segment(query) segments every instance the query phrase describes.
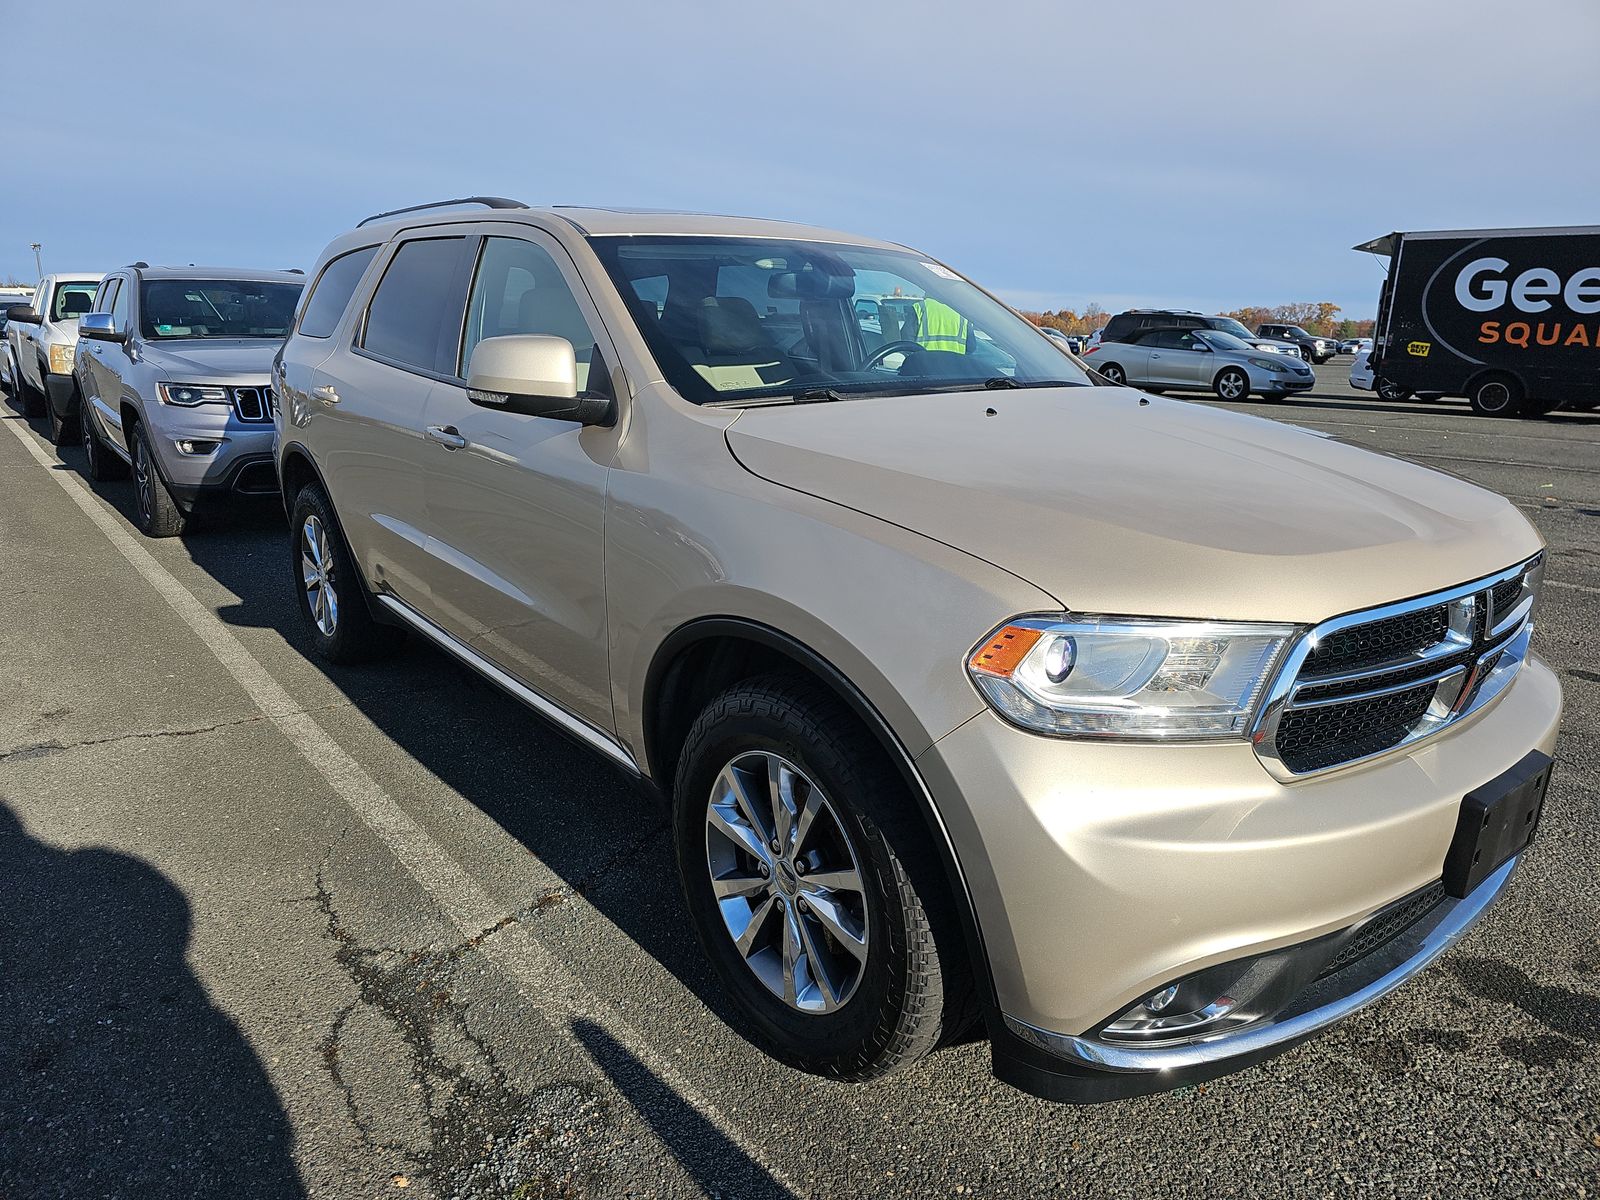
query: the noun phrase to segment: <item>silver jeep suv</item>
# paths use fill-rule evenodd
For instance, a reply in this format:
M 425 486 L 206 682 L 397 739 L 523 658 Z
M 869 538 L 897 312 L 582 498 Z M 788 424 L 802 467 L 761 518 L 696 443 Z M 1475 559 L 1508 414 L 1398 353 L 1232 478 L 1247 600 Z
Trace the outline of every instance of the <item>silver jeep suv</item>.
M 276 367 L 278 463 L 291 524 L 288 567 L 315 648 L 333 662 L 380 654 L 406 629 L 436 644 L 668 799 L 685 909 L 731 1006 L 752 1038 L 795 1067 L 851 1080 L 895 1070 L 982 1019 L 1000 1077 L 1043 1096 L 1093 1101 L 1161 1090 L 1230 1071 L 1279 1051 L 1395 988 L 1463 936 L 1505 887 L 1537 828 L 1562 702 L 1555 676 L 1528 651 L 1544 553 L 1538 535 L 1511 503 L 1460 480 L 1264 420 L 1104 386 L 1008 308 L 937 260 L 900 246 L 821 229 L 746 219 L 484 202 L 489 211 L 383 213 L 328 246 Z
M 274 494 L 278 487 L 272 457 L 271 362 L 287 331 L 305 279 L 302 273 L 148 266 L 141 261 L 103 277 L 91 313 L 81 317 L 74 373 L 82 401 L 81 436 L 93 479 L 120 477 L 130 464 L 135 479 L 137 523 L 152 538 L 181 533 L 187 517 L 209 497 Z

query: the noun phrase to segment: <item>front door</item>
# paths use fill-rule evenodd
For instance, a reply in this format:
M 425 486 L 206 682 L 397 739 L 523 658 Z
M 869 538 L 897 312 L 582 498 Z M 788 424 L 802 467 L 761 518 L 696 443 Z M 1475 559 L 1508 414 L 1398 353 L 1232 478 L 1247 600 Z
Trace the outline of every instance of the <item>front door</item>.
M 424 421 L 430 439 L 426 480 L 433 620 L 529 686 L 602 730 L 613 726 L 609 685 L 602 528 L 608 467 L 616 447 L 617 429 L 515 414 L 479 406 L 469 401 L 464 379 L 474 346 L 485 338 L 514 334 L 560 335 L 576 348 L 580 390 L 609 391 L 613 385 L 605 364 L 617 361 L 575 268 L 560 244 L 531 228 L 513 236 L 485 236 L 471 286 L 456 380 L 437 384 L 429 395 Z

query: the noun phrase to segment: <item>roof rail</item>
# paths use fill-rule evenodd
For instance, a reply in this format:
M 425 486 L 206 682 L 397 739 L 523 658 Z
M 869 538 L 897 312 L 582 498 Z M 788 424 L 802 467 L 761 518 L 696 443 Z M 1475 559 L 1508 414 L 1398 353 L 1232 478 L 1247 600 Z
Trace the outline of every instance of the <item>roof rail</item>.
M 381 219 L 414 212 L 466 204 L 479 204 L 491 209 L 518 209 L 528 207 L 525 203 L 503 197 L 473 196 L 405 207 L 378 213 L 368 217 L 358 223 L 357 228 Z
M 140 270 L 149 269 L 149 263 L 143 260 L 140 260 L 130 264 L 131 268 Z

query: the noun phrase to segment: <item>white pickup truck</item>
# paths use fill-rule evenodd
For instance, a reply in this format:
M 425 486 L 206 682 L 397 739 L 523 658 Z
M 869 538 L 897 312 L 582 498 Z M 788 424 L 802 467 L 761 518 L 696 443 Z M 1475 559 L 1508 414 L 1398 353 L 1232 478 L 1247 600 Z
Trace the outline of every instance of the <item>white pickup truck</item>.
M 79 399 L 73 373 L 78 317 L 93 310 L 93 304 L 102 276 L 98 274 L 52 274 L 44 276 L 35 289 L 33 306 L 16 305 L 8 309 L 5 351 L 12 388 L 26 416 L 47 416 L 52 441 L 59 445 L 76 436 Z

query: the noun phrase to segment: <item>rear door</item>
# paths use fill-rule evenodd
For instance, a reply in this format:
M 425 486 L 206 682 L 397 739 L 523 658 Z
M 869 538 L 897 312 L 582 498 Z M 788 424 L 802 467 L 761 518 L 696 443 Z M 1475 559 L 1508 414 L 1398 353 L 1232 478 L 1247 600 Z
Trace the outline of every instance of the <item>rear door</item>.
M 453 378 L 436 386 L 428 397 L 425 420 L 428 434 L 426 483 L 434 620 L 510 673 L 587 722 L 609 732 L 613 725 L 608 663 L 602 534 L 608 466 L 615 452 L 618 429 L 523 415 L 473 404 L 464 381 L 474 346 L 487 337 L 520 334 L 560 336 L 574 345 L 580 390 L 611 393 L 615 353 L 576 267 L 556 240 L 530 226 L 487 225 L 468 298 L 464 335 Z
M 1097 358 L 1091 365 L 1113 361 L 1122 367 L 1128 382 L 1136 385 L 1149 382 L 1150 350 L 1146 343 L 1150 335 L 1146 333 L 1135 333 L 1129 335 L 1133 340 L 1123 343 L 1116 343 L 1102 348 Z
M 369 583 L 425 613 L 432 607 L 424 476 L 429 446 L 423 436 L 423 413 L 429 394 L 445 375 L 440 366 L 455 357 L 465 299 L 465 280 L 475 239 L 419 231 L 394 240 L 362 274 L 377 281 L 357 318 L 339 327 L 354 325 L 354 346 L 312 364 L 284 362 L 285 384 L 298 377 L 305 380 L 304 399 L 295 398 L 313 429 L 308 432 L 349 545 Z M 313 295 L 301 323 L 313 314 Z

